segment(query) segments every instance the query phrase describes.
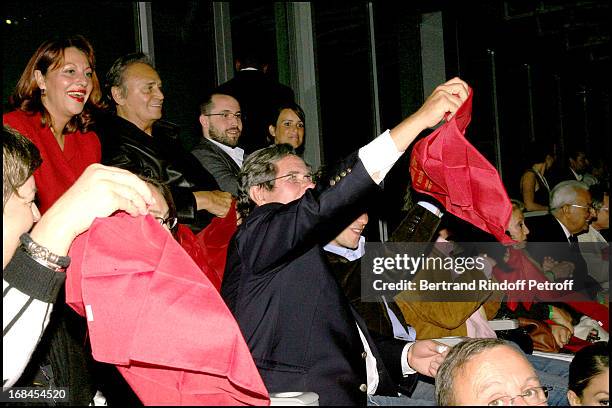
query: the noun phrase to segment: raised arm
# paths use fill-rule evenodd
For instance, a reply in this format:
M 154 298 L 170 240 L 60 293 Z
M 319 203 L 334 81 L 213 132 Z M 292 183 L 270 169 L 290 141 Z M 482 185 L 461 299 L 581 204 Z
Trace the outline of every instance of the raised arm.
M 419 110 L 405 119 L 391 130 L 391 137 L 399 151 L 405 151 L 419 134 L 426 129 L 435 126 L 443 119 L 451 119 L 457 110 L 467 98 L 468 94 L 468 86 L 465 82 L 458 78 L 454 78 L 437 87 L 426 100 Z

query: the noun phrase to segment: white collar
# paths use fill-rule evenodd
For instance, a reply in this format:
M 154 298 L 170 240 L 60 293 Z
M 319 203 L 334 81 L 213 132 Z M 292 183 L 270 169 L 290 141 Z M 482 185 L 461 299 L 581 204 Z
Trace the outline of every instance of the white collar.
M 341 256 L 350 261 L 354 261 L 362 257 L 365 253 L 365 237 L 360 236 L 359 243 L 356 249 L 352 249 L 340 246 L 330 243 L 325 245 L 323 249 L 327 251 Z
M 570 167 L 571 172 L 573 173 L 577 181 L 582 181 L 583 177 L 583 175 L 576 172 Z
M 233 148 L 229 146 L 223 144 L 216 141 L 211 138 L 207 137 L 207 139 L 227 153 L 238 166 L 238 167 L 242 168 L 242 165 L 244 157 L 244 150 L 238 146 Z

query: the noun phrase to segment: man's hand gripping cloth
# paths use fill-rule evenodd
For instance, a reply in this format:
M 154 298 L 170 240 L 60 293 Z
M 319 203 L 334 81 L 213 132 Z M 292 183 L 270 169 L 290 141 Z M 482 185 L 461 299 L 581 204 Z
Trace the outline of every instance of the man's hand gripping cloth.
M 413 149 L 410 162 L 410 170 L 413 186 L 416 191 L 430 195 L 440 202 L 449 212 L 494 236 L 499 241 L 503 243 L 513 242 L 505 233 L 511 214 L 512 209 L 509 197 L 497 171 L 466 139 L 464 135 L 471 118 L 472 100 L 473 92 L 470 87 L 468 97 L 452 119 L 438 128 L 428 136 L 416 143 Z

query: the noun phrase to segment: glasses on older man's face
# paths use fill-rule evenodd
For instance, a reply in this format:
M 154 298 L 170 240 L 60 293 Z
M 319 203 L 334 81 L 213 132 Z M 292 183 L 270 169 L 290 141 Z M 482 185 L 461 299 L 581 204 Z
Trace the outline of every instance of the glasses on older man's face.
M 204 116 L 220 116 L 225 120 L 229 120 L 233 118 L 235 118 L 239 121 L 243 121 L 244 115 L 240 112 L 238 112 L 234 113 L 230 111 L 222 111 L 224 112 L 216 113 L 204 114 Z
M 569 204 L 569 206 L 579 208 L 585 209 L 588 211 L 596 211 L 592 204 L 584 205 L 573 204 Z
M 297 172 L 292 172 L 275 178 L 266 180 L 260 183 L 261 184 L 281 179 L 285 179 L 288 182 L 294 184 L 306 184 L 315 182 L 313 173 L 302 174 Z
M 161 217 L 155 217 L 155 218 L 163 228 L 164 224 L 167 228 L 171 230 L 175 228 L 178 222 L 178 221 L 177 217 L 169 217 L 165 218 Z
M 518 398 L 522 398 L 524 402 L 528 405 L 538 405 L 546 402 L 548 397 L 548 392 L 553 388 L 546 386 L 542 386 L 538 387 L 533 387 L 526 390 L 523 393 L 513 397 L 507 396 L 501 397 L 489 402 L 487 405 L 490 406 L 514 406 L 514 401 Z

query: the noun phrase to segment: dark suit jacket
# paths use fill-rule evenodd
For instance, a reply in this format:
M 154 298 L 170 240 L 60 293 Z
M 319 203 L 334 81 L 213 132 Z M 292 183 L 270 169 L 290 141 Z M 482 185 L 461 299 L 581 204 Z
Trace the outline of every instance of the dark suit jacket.
M 207 138 L 203 138 L 197 146 L 192 149 L 192 153 L 207 170 L 213 175 L 221 190 L 229 192 L 236 197 L 238 192 L 239 176 L 240 169 L 234 160 L 225 152 Z
M 568 164 L 563 166 L 559 166 L 554 168 L 548 178 L 549 183 L 551 190 L 557 184 L 563 181 L 572 180 L 578 180 L 570 168 Z
M 541 264 L 545 256 L 549 256 L 558 261 L 568 261 L 573 263 L 575 267 L 573 275 L 575 290 L 584 291 L 591 296 L 594 296 L 594 291 L 598 291 L 599 285 L 588 274 L 587 266 L 579 248 L 578 243 L 569 243 L 567 238 L 563 229 L 555 217 L 551 213 L 543 216 L 531 217 L 526 218 L 525 222 L 529 230 L 527 250 L 532 257 Z
M 530 242 L 563 242 L 567 244 L 568 240 L 559 222 L 552 214 L 548 214 L 541 216 L 528 217 L 524 220 L 529 229 L 528 240 Z
M 364 405 L 366 401 L 366 377 L 363 344 L 360 339 L 355 322 L 359 324 L 376 357 L 377 348 L 364 323 L 348 302 L 331 271 L 322 247 L 365 210 L 368 195 L 378 188 L 354 154 L 345 164 L 340 180 L 327 188 L 307 191 L 302 198 L 287 204 L 272 203 L 255 208 L 239 228 L 231 241 L 221 291 L 223 297 L 236 318 L 269 392 L 292 391 L 311 391 L 319 394 L 321 405 Z M 401 345 L 393 344 L 384 354 L 396 356 L 395 365 L 400 366 Z
M 178 136 L 178 128 L 167 122 L 159 121 L 154 124 L 153 131 L 153 137 L 149 136 L 132 123 L 118 116 L 111 115 L 98 119 L 96 130 L 102 144 L 102 164 L 124 168 L 138 175 L 156 179 L 167 184 L 171 191 L 176 208 L 179 222 L 190 225 L 196 231 L 202 228 L 210 222 L 212 215 L 205 211 L 198 211 L 193 191 L 210 191 L 220 189 L 212 175 L 190 154 L 183 149 Z
M 398 355 L 406 344 L 405 342 L 394 338 L 393 327 L 385 306 L 381 299 L 361 299 L 361 260 L 350 261 L 339 255 L 326 251 L 325 253 L 331 269 L 339 284 L 354 309 L 363 320 L 376 347 L 373 352 L 377 361 L 377 367 L 379 378 L 379 383 L 375 395 L 384 395 L 397 396 L 398 390 L 405 395 L 411 395 L 414 383 L 412 378 L 404 379 L 402 375 L 401 366 Z M 407 326 L 401 311 L 392 299 L 389 299 L 388 304 L 402 325 Z
M 241 110 L 246 116 L 243 126 L 242 134 L 238 143 L 244 149 L 246 154 L 269 145 L 268 138 L 269 134 L 268 125 L 276 121 L 273 117 L 278 106 L 294 100 L 294 93 L 292 89 L 281 84 L 272 77 L 258 70 L 244 70 L 238 72 L 231 80 L 219 86 L 216 92 L 227 94 L 236 98 L 240 104 Z

